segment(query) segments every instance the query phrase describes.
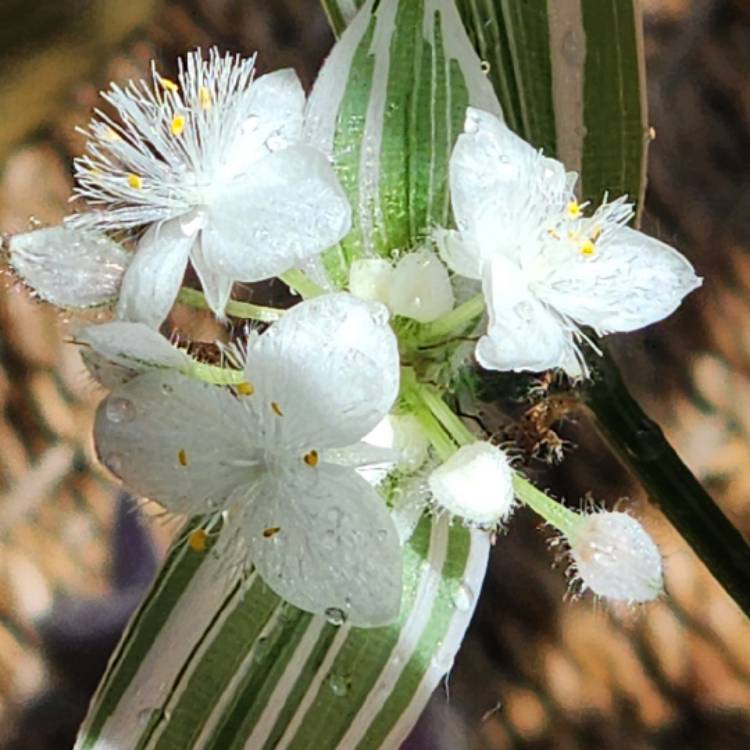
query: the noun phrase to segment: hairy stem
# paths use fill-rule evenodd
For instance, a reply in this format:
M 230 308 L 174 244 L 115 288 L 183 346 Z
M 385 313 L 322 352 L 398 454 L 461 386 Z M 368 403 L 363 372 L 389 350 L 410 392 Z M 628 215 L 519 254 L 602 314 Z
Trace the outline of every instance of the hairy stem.
M 599 430 L 613 451 L 639 481 L 652 499 L 704 563 L 712 574 L 745 613 L 750 617 L 750 546 L 682 461 L 666 439 L 658 425 L 649 418 L 627 389 L 614 362 L 605 351 L 604 356 L 593 361 L 593 379 L 581 392 L 581 398 L 592 414 Z

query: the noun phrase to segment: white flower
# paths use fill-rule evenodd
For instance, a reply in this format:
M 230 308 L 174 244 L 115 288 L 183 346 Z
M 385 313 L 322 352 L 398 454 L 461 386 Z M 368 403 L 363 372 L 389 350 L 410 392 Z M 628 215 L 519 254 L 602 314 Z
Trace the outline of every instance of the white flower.
M 459 137 L 450 161 L 450 184 L 453 211 L 459 231 L 442 231 L 437 238 L 444 261 L 458 274 L 482 281 L 489 312 L 489 329 L 476 346 L 476 358 L 483 367 L 500 370 L 542 370 L 560 366 L 573 376 L 582 372 L 576 339 L 582 336 L 578 326 L 590 326 L 599 334 L 635 330 L 669 316 L 679 305 L 683 297 L 702 283 L 687 260 L 672 247 L 625 226 L 633 214 L 632 206 L 621 199 L 604 204 L 588 217 L 573 196 L 574 174 L 566 174 L 562 163 L 543 156 L 514 134 L 501 121 L 486 112 L 469 108 L 463 134 Z
M 39 229 L 13 236 L 9 243 L 10 263 L 18 275 L 41 299 L 63 308 L 88 308 L 113 302 L 117 297 L 122 279 L 131 257 L 130 253 L 101 233 L 77 230 L 63 226 Z
M 80 353 L 87 368 L 96 381 L 108 389 L 112 389 L 129 381 L 139 375 L 154 369 L 174 370 L 183 374 L 191 374 L 196 364 L 186 352 L 172 344 L 157 331 L 144 324 L 124 321 L 114 321 L 109 323 L 82 327 L 75 332 L 74 342 L 80 345 Z
M 253 80 L 254 61 L 212 51 L 204 61 L 199 51 L 188 54 L 176 83 L 161 77 L 153 70 L 153 88 L 143 81 L 121 88 L 113 84 L 103 98 L 119 112 L 119 123 L 99 111 L 89 127 L 87 154 L 76 161 L 77 194 L 94 206 L 94 211 L 69 217 L 74 226 L 93 226 L 103 231 L 147 227 L 123 282 L 118 309 L 121 317 L 158 326 L 167 315 L 179 289 L 189 257 L 212 309 L 221 318 L 234 280 L 251 282 L 269 278 L 330 247 L 348 232 L 351 210 L 330 163 L 322 153 L 301 143 L 305 95 L 294 71 L 281 70 Z
M 401 555 L 398 535 L 383 499 L 351 464 L 381 459 L 381 452 L 358 442 L 386 416 L 399 391 L 398 343 L 387 322 L 387 311 L 380 305 L 364 302 L 343 293 L 301 302 L 263 334 L 249 341 L 244 385 L 237 393 L 188 378 L 174 371 L 151 371 L 115 389 L 97 411 L 94 442 L 100 459 L 129 486 L 173 512 L 190 516 L 225 510 L 226 524 L 219 541 L 219 552 L 231 558 L 239 551 L 276 593 L 300 608 L 317 613 L 340 609 L 354 625 L 373 626 L 392 621 L 399 613 L 401 589 Z
M 376 300 L 386 304 L 393 313 L 423 323 L 431 322 L 453 309 L 455 299 L 449 276 L 445 267 L 434 253 L 427 250 L 404 254 L 393 267 L 386 259 L 372 258 L 354 260 L 351 267 L 349 288 L 354 295 L 364 299 Z
M 568 539 L 576 571 L 576 577 L 585 589 L 591 589 L 596 595 L 615 601 L 634 603 L 651 601 L 660 595 L 663 589 L 662 561 L 658 548 L 639 522 L 624 512 L 599 511 L 582 517 L 573 537 Z
M 500 449 L 487 442 L 478 442 L 462 447 L 429 476 L 429 487 L 438 506 L 452 514 L 461 517 L 466 521 L 481 527 L 493 527 L 507 520 L 513 511 L 515 505 L 512 481 L 513 473 L 505 453 Z

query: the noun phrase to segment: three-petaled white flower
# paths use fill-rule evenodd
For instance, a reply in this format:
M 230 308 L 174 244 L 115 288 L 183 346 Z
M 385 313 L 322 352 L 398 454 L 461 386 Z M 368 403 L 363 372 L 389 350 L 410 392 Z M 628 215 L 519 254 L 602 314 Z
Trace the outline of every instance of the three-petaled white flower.
M 455 273 L 482 281 L 489 312 L 489 328 L 476 347 L 476 358 L 485 369 L 539 371 L 557 366 L 576 376 L 584 369 L 575 340 L 583 336 L 578 326 L 589 326 L 599 334 L 631 331 L 665 318 L 676 309 L 685 295 L 702 283 L 687 260 L 673 248 L 626 226 L 633 214 L 632 206 L 623 199 L 604 204 L 588 217 L 572 195 L 577 175 L 565 172 L 563 164 L 536 151 L 493 115 L 469 107 L 463 134 L 459 136 L 450 161 L 451 200 L 458 231 L 441 231 L 438 236 L 442 257 Z
M 158 326 L 168 314 L 178 292 L 189 257 L 200 279 L 210 307 L 221 318 L 234 281 L 257 281 L 275 276 L 336 243 L 350 227 L 350 207 L 330 163 L 322 153 L 301 143 L 305 97 L 300 81 L 292 70 L 282 70 L 253 79 L 255 60 L 221 55 L 213 48 L 205 61 L 198 50 L 188 55 L 176 82 L 163 78 L 153 69 L 153 88 L 143 81 L 121 88 L 114 84 L 104 97 L 119 113 L 119 123 L 99 111 L 88 129 L 87 154 L 76 161 L 77 193 L 95 207 L 93 211 L 69 217 L 74 226 L 110 230 L 147 227 L 123 280 L 118 306 L 119 317 Z
M 243 384 L 235 392 L 189 378 L 174 370 L 151 370 L 115 388 L 99 407 L 95 427 L 95 446 L 102 461 L 130 487 L 173 512 L 190 516 L 224 512 L 226 522 L 218 542 L 219 552 L 234 560 L 239 551 L 275 592 L 298 607 L 316 613 L 339 609 L 355 625 L 376 626 L 393 620 L 399 613 L 401 590 L 401 554 L 398 533 L 383 499 L 355 468 L 393 458 L 393 453 L 360 442 L 385 416 L 397 397 L 399 382 L 398 348 L 384 306 L 359 300 L 347 294 L 333 294 L 300 303 L 264 333 L 249 340 Z M 97 345 L 111 357 L 118 344 L 102 340 Z

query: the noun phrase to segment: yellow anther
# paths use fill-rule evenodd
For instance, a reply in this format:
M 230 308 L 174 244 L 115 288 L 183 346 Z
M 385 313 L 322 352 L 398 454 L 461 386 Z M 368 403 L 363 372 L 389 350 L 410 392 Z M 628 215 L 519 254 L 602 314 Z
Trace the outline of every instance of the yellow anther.
M 188 458 L 186 450 L 182 447 L 178 452 L 177 456 L 180 465 L 184 467 L 188 466 Z
M 283 416 L 283 412 L 280 406 L 277 401 L 272 401 L 271 403 L 271 407 L 273 411 L 276 415 L 280 417 Z
M 211 94 L 208 88 L 204 86 L 200 86 L 198 93 L 198 98 L 200 106 L 205 110 L 211 109 L 212 105 L 212 99 Z
M 576 200 L 573 200 L 568 203 L 566 207 L 566 211 L 568 215 L 572 219 L 576 219 L 580 217 L 581 213 L 581 208 L 579 204 Z
M 305 464 L 311 467 L 317 466 L 319 459 L 319 455 L 316 450 L 312 450 L 304 455 L 303 460 Z
M 142 178 L 138 175 L 134 173 L 130 173 L 127 178 L 128 184 L 132 189 L 139 190 L 142 188 L 143 184 Z
M 115 129 L 110 126 L 106 126 L 104 133 L 104 138 L 109 141 L 117 141 L 121 139 L 120 135 L 119 135 Z
M 159 83 L 164 90 L 169 92 L 174 93 L 178 92 L 179 88 L 178 84 L 168 78 L 160 77 L 159 79 Z
M 188 545 L 190 549 L 196 552 L 203 552 L 206 550 L 208 535 L 204 529 L 196 529 L 188 536 Z
M 255 391 L 255 388 L 250 382 L 244 381 L 236 385 L 236 389 L 238 393 L 243 396 L 249 396 L 253 395 Z
M 549 236 L 556 240 L 560 240 L 560 236 L 555 229 L 551 228 L 550 227 L 547 231 L 547 232 Z
M 181 114 L 178 114 L 173 117 L 170 128 L 172 135 L 176 137 L 181 135 L 185 128 L 186 121 L 185 116 Z
M 594 243 L 590 240 L 585 240 L 581 245 L 579 249 L 582 256 L 587 257 L 593 256 L 596 252 L 596 247 Z
M 270 538 L 277 534 L 281 529 L 281 527 L 271 527 L 264 529 L 262 533 L 265 538 Z

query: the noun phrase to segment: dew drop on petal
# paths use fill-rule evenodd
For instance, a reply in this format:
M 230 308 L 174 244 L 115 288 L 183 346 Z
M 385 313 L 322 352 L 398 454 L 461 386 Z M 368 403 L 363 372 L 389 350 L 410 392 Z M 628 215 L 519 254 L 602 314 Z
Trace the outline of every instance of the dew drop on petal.
M 279 151 L 285 149 L 288 145 L 288 141 L 282 135 L 278 134 L 274 134 L 268 138 L 265 142 L 266 147 L 273 152 Z
M 240 126 L 240 130 L 243 135 L 254 132 L 258 128 L 259 122 L 259 117 L 256 115 L 250 115 L 244 120 Z
M 432 666 L 444 673 L 447 673 L 452 668 L 454 661 L 454 655 L 449 645 L 442 642 L 440 642 L 436 652 L 432 660 Z
M 343 625 L 346 620 L 346 616 L 342 609 L 335 607 L 326 608 L 324 614 L 330 625 L 339 626 Z
M 467 115 L 464 126 L 464 131 L 467 133 L 474 133 L 478 132 L 479 128 L 479 121 L 476 115 L 472 113 Z
M 533 308 L 531 304 L 526 301 L 522 301 L 514 306 L 513 310 L 518 316 L 518 317 L 527 322 L 533 320 Z
M 108 399 L 105 407 L 105 412 L 107 419 L 114 423 L 125 423 L 130 422 L 136 417 L 136 410 L 134 404 L 129 399 L 115 397 Z
M 468 612 L 474 604 L 474 593 L 471 587 L 464 583 L 461 583 L 452 596 L 452 603 L 456 610 L 460 612 Z

